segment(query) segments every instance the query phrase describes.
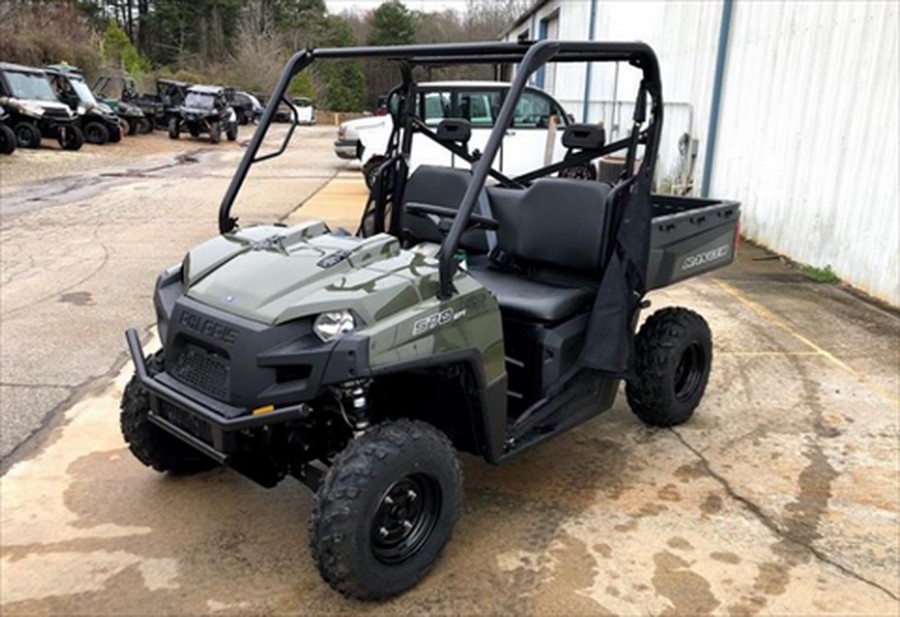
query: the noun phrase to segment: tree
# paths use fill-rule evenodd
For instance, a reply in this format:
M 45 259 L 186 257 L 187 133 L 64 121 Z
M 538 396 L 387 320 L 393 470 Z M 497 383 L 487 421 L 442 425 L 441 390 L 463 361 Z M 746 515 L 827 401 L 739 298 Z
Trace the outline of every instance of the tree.
M 413 15 L 400 0 L 389 0 L 380 5 L 372 14 L 372 27 L 368 41 L 369 45 L 400 45 L 414 43 L 415 33 Z
M 149 62 L 143 58 L 134 46 L 125 31 L 114 20 L 110 20 L 103 34 L 101 41 L 101 51 L 104 61 L 119 69 L 135 75 L 140 75 L 150 70 Z

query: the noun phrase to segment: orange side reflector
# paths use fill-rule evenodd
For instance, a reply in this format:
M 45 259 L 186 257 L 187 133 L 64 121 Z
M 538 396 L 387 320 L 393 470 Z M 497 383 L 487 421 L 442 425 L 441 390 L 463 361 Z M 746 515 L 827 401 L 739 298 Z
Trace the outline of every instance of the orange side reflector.
M 252 415 L 255 416 L 262 415 L 274 411 L 275 407 L 271 404 L 257 408 L 252 411 Z

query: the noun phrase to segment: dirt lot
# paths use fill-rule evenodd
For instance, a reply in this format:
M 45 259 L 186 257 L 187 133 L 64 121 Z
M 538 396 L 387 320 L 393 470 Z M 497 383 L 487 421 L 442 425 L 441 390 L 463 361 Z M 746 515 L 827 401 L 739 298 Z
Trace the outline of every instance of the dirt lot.
M 715 338 L 715 366 L 706 397 L 693 422 L 674 430 L 650 430 L 632 417 L 622 396 L 610 412 L 498 469 L 465 456 L 466 506 L 453 540 L 433 572 L 416 590 L 387 604 L 367 605 L 341 599 L 319 580 L 306 549 L 310 493 L 291 480 L 268 492 L 225 469 L 186 479 L 158 476 L 132 459 L 117 432 L 117 402 L 131 369 L 125 364 L 123 329 L 135 325 L 152 335 L 151 289 L 157 272 L 178 260 L 187 248 L 213 233 L 217 202 L 242 150 L 235 146 L 198 153 L 195 163 L 172 165 L 176 152 L 160 154 L 166 168 L 109 176 L 108 168 L 93 168 L 88 193 L 55 193 L 36 203 L 27 199 L 38 187 L 10 189 L 3 183 L 2 258 L 2 426 L 6 460 L 0 486 L 0 604 L 4 615 L 49 614 L 462 614 L 609 615 L 897 614 L 900 609 L 900 452 L 900 318 L 835 286 L 815 284 L 755 247 L 744 245 L 739 262 L 730 269 L 651 296 L 654 309 L 673 303 L 693 307 L 709 319 Z M 238 208 L 243 221 L 320 217 L 351 226 L 364 194 L 358 176 L 329 155 L 333 129 L 315 128 L 302 133 L 306 146 L 255 171 Z M 140 164 L 157 165 L 152 152 Z

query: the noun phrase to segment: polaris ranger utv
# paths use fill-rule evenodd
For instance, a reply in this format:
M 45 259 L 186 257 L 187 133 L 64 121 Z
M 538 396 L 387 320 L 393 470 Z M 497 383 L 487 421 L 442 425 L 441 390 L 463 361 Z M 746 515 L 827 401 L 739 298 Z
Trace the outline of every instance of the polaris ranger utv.
M 100 145 L 120 142 L 125 132 L 115 112 L 107 105 L 97 101 L 79 69 L 68 64 L 60 64 L 43 67 L 60 101 L 68 105 L 78 116 L 85 139 L 89 144 Z
M 201 133 L 208 133 L 211 144 L 216 144 L 220 142 L 222 133 L 225 133 L 229 141 L 236 141 L 238 134 L 238 120 L 235 112 L 229 101 L 229 92 L 225 88 L 218 86 L 195 85 L 188 88 L 183 103 L 169 119 L 169 138 L 178 139 L 182 130 L 186 129 L 192 137 L 199 137 Z
M 121 429 L 133 455 L 156 471 L 187 474 L 226 464 L 267 488 L 292 475 L 316 492 L 308 533 L 312 556 L 323 579 L 342 594 L 363 599 L 387 598 L 412 587 L 433 567 L 462 508 L 462 475 L 455 451 L 471 452 L 497 465 L 609 409 L 623 379 L 629 404 L 640 419 L 654 426 L 673 426 L 689 420 L 705 391 L 712 361 L 711 331 L 702 317 L 686 308 L 667 308 L 652 314 L 634 336 L 646 292 L 728 264 L 734 259 L 739 219 L 738 203 L 652 195 L 651 186 L 662 125 L 663 103 L 658 63 L 652 49 L 641 43 L 547 41 L 305 50 L 291 58 L 219 209 L 219 236 L 195 248 L 158 279 L 154 299 L 162 348 L 145 359 L 136 329 L 125 336 L 137 372 L 122 396 Z M 393 135 L 356 236 L 314 221 L 291 227 L 268 225 L 240 228 L 230 209 L 252 165 L 285 151 L 297 122 L 288 127 L 278 151 L 262 154 L 259 149 L 294 76 L 315 62 L 375 57 L 397 62 L 402 82 L 392 93 Z M 599 127 L 584 124 L 565 127 L 565 159 L 512 178 L 494 168 L 505 134 L 514 121 L 529 76 L 548 62 L 622 62 L 641 74 L 630 136 L 607 144 Z M 445 120 L 431 126 L 417 116 L 417 68 L 471 63 L 518 64 L 515 76 L 494 112 L 493 128 L 480 153 L 468 149 L 471 127 L 449 101 Z M 625 152 L 626 164 L 616 185 L 557 177 L 560 172 L 617 151 Z M 407 174 L 413 133 L 421 133 L 472 168 L 423 166 Z
M 80 149 L 84 142 L 84 136 L 78 125 L 78 116 L 56 97 L 44 71 L 35 68 L 0 62 L 0 102 L 10 117 L 5 121 L 13 130 L 20 148 L 38 148 L 43 137 L 56 139 L 62 148 L 74 151 Z

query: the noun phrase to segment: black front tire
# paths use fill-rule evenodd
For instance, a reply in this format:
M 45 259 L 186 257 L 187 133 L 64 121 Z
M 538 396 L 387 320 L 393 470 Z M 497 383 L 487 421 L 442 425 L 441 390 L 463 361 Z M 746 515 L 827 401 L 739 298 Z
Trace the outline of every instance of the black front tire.
M 238 124 L 232 124 L 226 133 L 227 139 L 232 142 L 236 141 L 238 136 Z
M 220 143 L 221 139 L 221 125 L 217 122 L 211 122 L 209 126 L 209 134 L 210 142 L 214 144 Z
M 168 134 L 170 139 L 176 140 L 180 138 L 180 124 L 177 118 L 170 118 L 168 126 Z
M 120 422 L 121 432 L 131 452 L 141 463 L 159 472 L 166 472 L 172 475 L 189 475 L 209 470 L 218 466 L 217 462 L 189 446 L 149 421 L 150 400 L 148 392 L 135 375 L 126 386 L 121 403 Z M 162 350 L 147 358 L 147 369 L 151 375 L 162 372 L 164 363 Z
M 104 145 L 110 141 L 110 132 L 106 127 L 98 122 L 88 122 L 83 129 L 85 139 L 88 143 L 96 145 Z
M 153 124 L 149 118 L 143 117 L 138 120 L 136 124 L 136 129 L 138 134 L 150 134 L 153 130 Z
M 0 124 L 0 153 L 5 154 L 11 154 L 15 151 L 17 144 L 17 139 L 13 130 L 5 125 Z
M 662 309 L 650 316 L 640 330 L 636 338 L 636 379 L 626 385 L 626 395 L 632 411 L 643 421 L 651 426 L 670 427 L 684 423 L 692 416 L 704 393 L 710 374 L 713 356 L 711 331 L 707 323 L 699 314 L 685 308 L 676 307 Z
M 450 537 L 462 505 L 462 473 L 454 448 L 446 436 L 434 427 L 419 421 L 400 420 L 379 424 L 349 443 L 330 468 L 317 492 L 310 520 L 309 540 L 312 556 L 323 579 L 334 589 L 346 596 L 364 600 L 377 600 L 397 595 L 416 585 L 433 566 Z
M 15 125 L 14 130 L 18 146 L 24 148 L 36 148 L 40 146 L 42 136 L 40 130 L 33 122 L 23 121 Z
M 72 125 L 65 128 L 63 132 L 62 128 L 58 138 L 58 142 L 63 149 L 69 151 L 77 151 L 81 149 L 85 141 L 85 137 L 81 129 L 78 126 Z

